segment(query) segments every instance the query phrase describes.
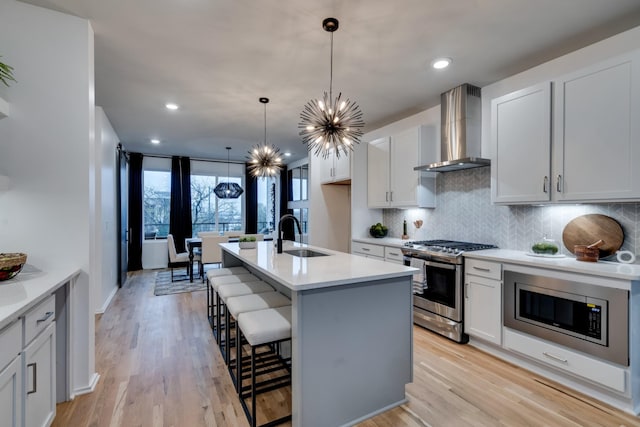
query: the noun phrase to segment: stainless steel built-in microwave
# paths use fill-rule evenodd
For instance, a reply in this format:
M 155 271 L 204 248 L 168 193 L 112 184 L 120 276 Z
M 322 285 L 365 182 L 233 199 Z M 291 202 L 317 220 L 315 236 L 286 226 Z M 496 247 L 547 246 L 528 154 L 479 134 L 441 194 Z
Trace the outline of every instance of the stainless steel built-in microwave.
M 508 327 L 558 343 L 625 366 L 629 365 L 628 346 L 628 316 L 629 292 L 626 290 L 504 270 L 504 325 Z

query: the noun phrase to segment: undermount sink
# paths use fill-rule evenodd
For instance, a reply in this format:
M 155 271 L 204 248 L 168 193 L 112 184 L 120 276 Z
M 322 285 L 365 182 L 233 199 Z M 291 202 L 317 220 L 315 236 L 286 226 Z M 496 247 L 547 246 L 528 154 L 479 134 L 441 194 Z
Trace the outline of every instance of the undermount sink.
M 308 249 L 291 249 L 289 250 L 284 250 L 283 252 L 294 256 L 301 257 L 312 257 L 327 256 L 330 254 L 327 254 L 315 251 Z

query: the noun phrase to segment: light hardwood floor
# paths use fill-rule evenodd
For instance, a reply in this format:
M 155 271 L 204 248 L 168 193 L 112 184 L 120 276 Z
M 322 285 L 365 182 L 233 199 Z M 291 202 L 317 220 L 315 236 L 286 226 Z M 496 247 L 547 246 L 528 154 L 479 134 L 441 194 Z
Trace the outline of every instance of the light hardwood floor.
M 172 426 L 176 427 L 243 426 L 248 425 L 223 361 L 215 345 L 206 318 L 206 291 L 162 296 L 153 296 L 155 271 L 142 271 L 131 274 L 126 286 L 120 289 L 107 311 L 96 320 L 96 369 L 101 377 L 95 391 L 59 405 L 53 426 L 98 427 Z M 640 426 L 640 418 L 627 414 L 524 370 L 504 362 L 468 345 L 458 345 L 418 327 L 414 327 L 414 382 L 406 387 L 408 403 L 362 423 L 359 427 L 494 426 Z M 270 415 L 287 409 L 285 401 L 286 393 L 279 392 L 267 405 Z

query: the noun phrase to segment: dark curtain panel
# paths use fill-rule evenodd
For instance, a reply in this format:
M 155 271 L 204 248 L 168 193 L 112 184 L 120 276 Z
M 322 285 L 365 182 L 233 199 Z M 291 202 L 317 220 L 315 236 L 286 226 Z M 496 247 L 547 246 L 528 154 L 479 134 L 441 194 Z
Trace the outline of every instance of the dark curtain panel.
M 142 166 L 143 162 L 143 155 L 139 153 L 130 153 L 129 174 L 129 188 L 128 186 L 129 197 L 128 218 L 129 228 L 128 267 L 128 271 L 142 270 L 142 264 L 141 260 L 142 254 L 142 240 L 143 236 L 142 229 L 143 216 L 142 212 L 143 202 L 143 189 L 142 176 L 143 170 Z
M 253 234 L 257 233 L 258 210 L 257 191 L 258 178 L 253 176 L 250 172 L 246 164 L 245 171 L 245 195 L 246 199 L 245 232 L 248 234 Z
M 184 239 L 192 236 L 191 213 L 190 169 L 189 157 L 172 156 L 171 181 L 170 216 L 169 232 L 173 235 L 176 247 L 178 253 L 186 251 Z
M 181 157 L 180 161 L 182 176 L 181 182 L 182 184 L 182 215 L 185 226 L 185 237 L 192 237 L 193 233 L 192 228 L 191 196 L 190 167 L 190 157 Z
M 293 211 L 287 208 L 290 197 L 292 197 L 289 184 L 289 171 L 287 167 L 285 167 L 281 170 L 280 179 L 280 216 L 281 216 L 287 213 L 293 213 Z M 294 227 L 293 221 L 286 221 L 283 225 L 282 229 L 283 235 L 283 239 L 288 240 L 295 240 L 294 230 L 298 231 Z M 276 232 L 278 226 L 279 218 L 276 218 Z

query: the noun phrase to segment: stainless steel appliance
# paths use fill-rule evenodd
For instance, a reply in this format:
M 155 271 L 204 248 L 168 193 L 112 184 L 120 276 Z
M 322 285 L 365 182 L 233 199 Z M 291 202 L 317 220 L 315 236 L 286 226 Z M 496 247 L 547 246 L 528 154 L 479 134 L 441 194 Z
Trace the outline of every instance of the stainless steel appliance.
M 461 343 L 468 342 L 468 337 L 464 334 L 463 319 L 463 253 L 469 251 L 496 248 L 492 245 L 444 240 L 430 240 L 407 242 L 402 248 L 405 264 L 421 269 L 418 273 L 413 275 L 413 302 L 414 306 L 413 317 L 414 323 Z
M 441 162 L 417 166 L 413 170 L 421 170 L 445 172 L 478 167 L 489 166 L 491 160 L 481 157 L 481 88 L 468 84 L 463 84 L 441 94 Z
M 504 275 L 504 326 L 512 328 L 625 366 L 629 365 L 628 343 L 629 339 L 628 332 L 629 292 L 625 290 L 505 270 Z

